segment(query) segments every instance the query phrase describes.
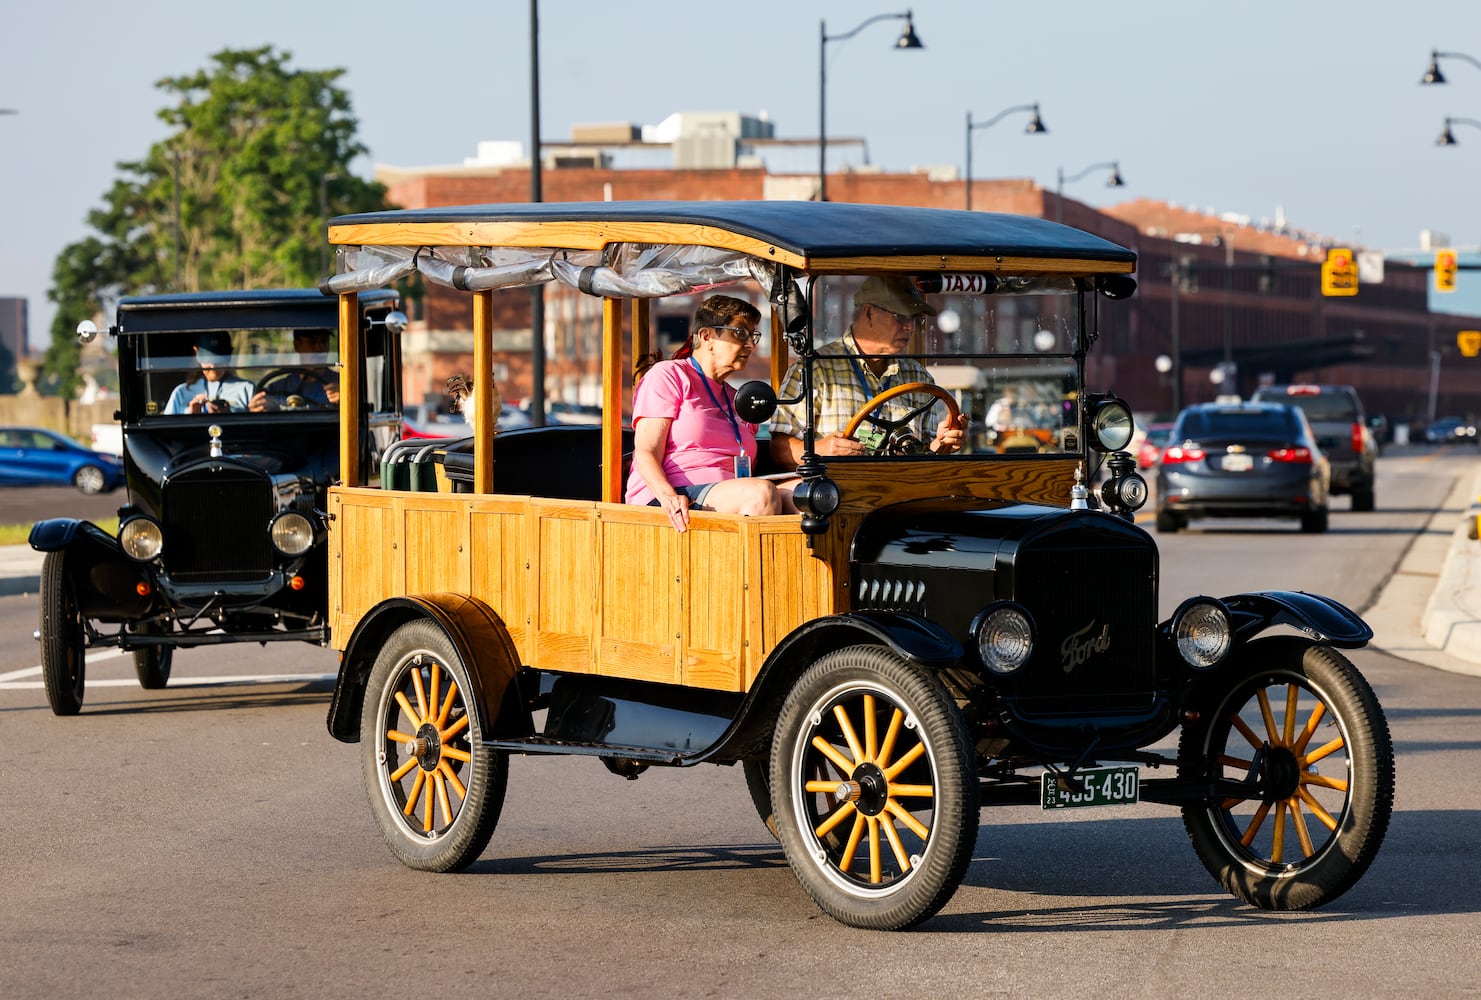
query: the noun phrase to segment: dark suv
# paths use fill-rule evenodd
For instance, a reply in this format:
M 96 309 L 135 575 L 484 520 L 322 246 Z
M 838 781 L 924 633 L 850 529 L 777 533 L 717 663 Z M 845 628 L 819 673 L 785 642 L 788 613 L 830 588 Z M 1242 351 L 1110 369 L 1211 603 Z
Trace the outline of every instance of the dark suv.
M 133 652 L 139 682 L 148 690 L 167 685 L 174 648 L 226 643 L 290 640 L 329 643 L 325 492 L 338 475 L 341 398 L 357 415 L 361 460 L 371 464 L 401 434 L 398 335 L 405 322 L 396 293 L 384 290 L 364 292 L 357 299 L 359 335 L 354 358 L 340 358 L 336 345 L 340 302 L 315 290 L 261 290 L 124 298 L 109 333 L 117 337 L 126 500 L 117 537 L 88 521 L 65 518 L 40 521 L 31 529 L 30 544 L 46 554 L 41 578 L 40 638 L 45 688 L 54 714 L 75 715 L 83 702 L 86 649 L 109 645 Z M 96 325 L 86 320 L 77 331 L 85 341 L 97 335 Z
M 1331 493 L 1335 495 L 1349 494 L 1353 511 L 1372 511 L 1375 505 L 1374 487 L 1378 446 L 1372 431 L 1367 422 L 1361 402 L 1354 388 L 1346 385 L 1291 384 L 1260 387 L 1252 397 L 1252 401 L 1289 403 L 1303 410 L 1320 447 L 1329 459 L 1331 471 Z

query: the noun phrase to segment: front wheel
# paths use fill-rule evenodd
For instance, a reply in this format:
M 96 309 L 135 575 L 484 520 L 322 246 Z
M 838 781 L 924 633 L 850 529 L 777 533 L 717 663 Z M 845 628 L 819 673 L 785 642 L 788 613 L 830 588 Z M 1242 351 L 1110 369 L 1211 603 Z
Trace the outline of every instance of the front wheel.
M 1295 637 L 1276 637 L 1250 643 L 1226 693 L 1212 699 L 1184 729 L 1179 748 L 1179 772 L 1182 777 L 1257 781 L 1258 792 L 1182 808 L 1184 824 L 1196 852 L 1213 877 L 1237 898 L 1268 910 L 1298 910 L 1318 907 L 1340 896 L 1360 879 L 1377 854 L 1390 820 L 1394 790 L 1394 755 L 1386 720 L 1374 693 L 1359 671 L 1338 651 Z
M 801 885 L 823 910 L 847 926 L 892 931 L 912 926 L 934 915 L 952 896 L 964 876 L 974 846 L 979 815 L 979 795 L 970 736 L 956 704 L 934 675 L 881 646 L 856 646 L 825 654 L 800 677 L 783 704 L 774 733 L 769 783 L 781 845 Z
M 55 716 L 69 716 L 78 714 L 83 703 L 85 682 L 85 646 L 83 624 L 68 571 L 66 551 L 53 551 L 46 554 L 42 566 L 40 604 L 40 625 L 43 678 L 49 704 Z
M 490 840 L 501 811 L 507 783 L 507 754 L 486 750 L 476 710 L 471 703 L 468 669 L 454 645 L 432 623 L 422 620 L 405 623 L 390 635 L 377 657 L 367 685 L 361 727 L 363 772 L 372 811 L 391 852 L 404 864 L 414 869 L 441 872 L 460 871 L 476 860 Z

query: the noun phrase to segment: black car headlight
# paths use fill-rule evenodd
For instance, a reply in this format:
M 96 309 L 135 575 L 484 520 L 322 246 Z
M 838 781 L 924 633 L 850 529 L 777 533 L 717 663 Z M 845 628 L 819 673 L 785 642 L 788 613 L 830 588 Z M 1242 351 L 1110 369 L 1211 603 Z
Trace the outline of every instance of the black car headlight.
M 119 535 L 119 543 L 128 557 L 139 562 L 147 562 L 157 557 L 162 550 L 163 536 L 160 524 L 147 517 L 135 517 L 121 524 Z
M 1206 597 L 1194 597 L 1183 602 L 1174 614 L 1171 625 L 1171 632 L 1180 656 L 1194 670 L 1209 670 L 1223 663 L 1232 646 L 1232 627 L 1228 610 L 1220 601 Z
M 315 542 L 316 532 L 313 522 L 306 516 L 299 512 L 290 510 L 279 513 L 272 522 L 270 528 L 270 539 L 273 546 L 283 555 L 293 557 L 300 556 L 309 550 Z
M 1114 396 L 1103 396 L 1093 399 L 1088 413 L 1092 446 L 1103 452 L 1113 452 L 1123 450 L 1129 446 L 1135 429 L 1131 408 L 1122 400 Z
M 1001 603 L 989 607 L 980 612 L 973 624 L 972 631 L 977 641 L 978 654 L 983 664 L 994 674 L 1004 676 L 1014 673 L 1027 664 L 1034 647 L 1034 630 L 1032 622 L 1025 610 L 1015 604 Z

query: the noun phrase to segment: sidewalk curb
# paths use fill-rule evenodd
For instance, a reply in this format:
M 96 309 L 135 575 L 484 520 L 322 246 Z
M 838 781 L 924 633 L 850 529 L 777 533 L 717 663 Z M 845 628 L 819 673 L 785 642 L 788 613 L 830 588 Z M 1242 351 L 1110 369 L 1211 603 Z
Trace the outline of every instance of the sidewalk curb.
M 1438 514 L 1450 518 L 1453 527 L 1442 569 L 1423 613 L 1423 636 L 1428 643 L 1450 655 L 1481 665 L 1481 543 L 1468 537 L 1464 517 L 1471 503 L 1481 491 L 1481 470 L 1470 484 L 1462 482 L 1447 500 L 1446 509 Z

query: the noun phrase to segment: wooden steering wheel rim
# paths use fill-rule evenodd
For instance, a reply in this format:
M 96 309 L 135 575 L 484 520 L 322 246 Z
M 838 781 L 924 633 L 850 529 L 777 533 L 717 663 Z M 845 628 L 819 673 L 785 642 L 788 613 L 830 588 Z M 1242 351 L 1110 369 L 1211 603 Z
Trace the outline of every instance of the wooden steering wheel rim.
M 954 425 L 960 416 L 959 406 L 950 392 L 933 383 L 923 382 L 912 382 L 891 387 L 878 394 L 862 405 L 849 422 L 844 430 L 844 436 L 852 438 L 860 425 L 869 413 L 883 403 L 901 395 L 918 392 L 926 392 L 941 399 L 948 406 L 949 420 Z

